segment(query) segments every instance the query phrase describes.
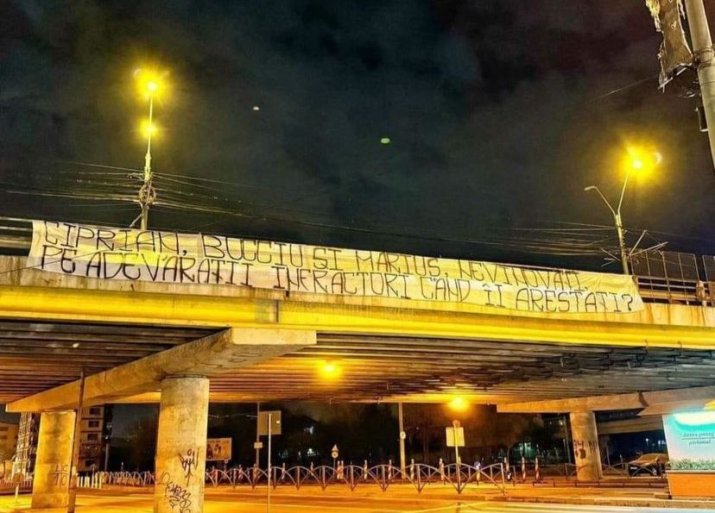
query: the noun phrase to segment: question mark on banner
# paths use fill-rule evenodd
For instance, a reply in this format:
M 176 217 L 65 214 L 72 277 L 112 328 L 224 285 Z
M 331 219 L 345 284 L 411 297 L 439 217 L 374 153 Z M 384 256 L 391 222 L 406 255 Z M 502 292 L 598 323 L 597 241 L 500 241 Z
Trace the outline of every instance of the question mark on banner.
M 630 294 L 624 294 L 624 299 L 626 299 L 627 303 L 627 309 L 629 312 L 632 311 L 632 305 L 634 301 L 634 297 Z

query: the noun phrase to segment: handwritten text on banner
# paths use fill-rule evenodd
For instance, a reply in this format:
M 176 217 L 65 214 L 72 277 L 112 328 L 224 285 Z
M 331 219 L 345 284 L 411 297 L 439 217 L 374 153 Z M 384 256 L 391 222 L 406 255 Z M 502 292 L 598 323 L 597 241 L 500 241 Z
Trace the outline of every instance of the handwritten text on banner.
M 426 257 L 393 253 L 233 238 L 215 235 L 127 229 L 42 221 L 35 221 L 29 263 L 40 270 L 87 278 L 248 287 L 296 292 L 471 304 L 520 311 L 573 313 L 630 312 L 642 309 L 642 301 L 630 276 L 565 270 L 527 268 L 485 262 Z

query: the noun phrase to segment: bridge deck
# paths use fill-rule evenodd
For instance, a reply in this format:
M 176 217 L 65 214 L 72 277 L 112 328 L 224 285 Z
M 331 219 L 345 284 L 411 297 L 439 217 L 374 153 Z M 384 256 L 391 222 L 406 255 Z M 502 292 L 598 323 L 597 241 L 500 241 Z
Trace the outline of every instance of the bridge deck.
M 0 338 L 0 402 L 6 402 L 76 379 L 82 366 L 90 374 L 232 327 L 274 327 L 316 330 L 318 344 L 212 378 L 212 400 L 245 401 L 298 398 L 349 400 L 431 400 L 458 393 L 482 402 L 507 402 L 693 387 L 711 385 L 715 361 L 715 307 L 647 303 L 645 310 L 633 313 L 563 314 L 513 313 L 473 306 L 435 305 L 417 308 L 373 298 L 319 297 L 241 288 L 104 281 L 48 274 L 24 267 L 23 257 L 0 257 L 0 325 L 5 333 Z M 338 366 L 341 374 L 331 381 L 320 374 L 326 361 Z M 157 400 L 151 393 L 131 400 Z

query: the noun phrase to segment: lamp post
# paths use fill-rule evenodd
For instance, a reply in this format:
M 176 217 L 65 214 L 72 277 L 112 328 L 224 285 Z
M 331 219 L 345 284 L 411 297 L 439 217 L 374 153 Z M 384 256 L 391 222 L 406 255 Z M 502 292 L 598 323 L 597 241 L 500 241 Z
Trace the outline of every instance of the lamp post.
M 145 97 L 148 102 L 148 119 L 143 126 L 143 132 L 147 141 L 147 148 L 145 156 L 143 182 L 138 195 L 138 200 L 141 207 L 140 222 L 140 226 L 142 230 L 146 230 L 148 226 L 149 209 L 156 198 L 156 190 L 153 185 L 153 175 L 151 167 L 151 152 L 152 136 L 156 133 L 156 128 L 153 121 L 154 111 L 154 102 L 156 95 L 160 93 L 163 88 L 162 75 L 148 70 L 138 69 L 134 73 L 141 94 Z
M 141 229 L 146 230 L 148 226 L 148 221 L 149 209 L 155 195 L 155 191 L 152 182 L 151 159 L 151 143 L 154 130 L 153 121 L 153 108 L 154 94 L 158 85 L 154 82 L 149 82 L 148 86 L 149 96 L 149 112 L 148 123 L 145 130 L 147 139 L 147 149 L 145 157 L 143 184 L 140 190 L 139 196 L 142 210 L 141 217 Z
M 631 174 L 646 172 L 660 163 L 662 156 L 657 152 L 644 152 L 641 150 L 629 150 L 629 154 L 624 181 L 622 186 L 617 208 L 614 208 L 597 186 L 591 185 L 584 188 L 585 192 L 595 191 L 600 197 L 613 215 L 614 221 L 619 243 L 621 261 L 624 274 L 629 275 L 630 271 L 628 261 L 628 255 L 626 250 L 624 232 L 621 214 L 621 210 L 625 193 Z

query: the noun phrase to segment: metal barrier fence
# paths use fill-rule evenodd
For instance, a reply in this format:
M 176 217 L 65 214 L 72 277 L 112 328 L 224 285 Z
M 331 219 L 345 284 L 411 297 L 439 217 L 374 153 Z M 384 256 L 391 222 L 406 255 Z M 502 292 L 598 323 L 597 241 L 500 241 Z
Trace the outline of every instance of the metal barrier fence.
M 637 283 L 640 293 L 644 300 L 652 302 L 657 302 L 691 304 L 699 304 L 705 306 L 715 306 L 715 256 L 703 256 L 701 264 L 695 254 L 665 251 L 648 251 L 632 257 L 630 261 L 632 272 Z
M 271 485 L 274 489 L 279 487 L 292 487 L 298 490 L 304 486 L 318 486 L 323 490 L 330 486 L 344 486 L 353 491 L 357 486 L 377 485 L 383 492 L 394 483 L 411 483 L 419 494 L 427 485 L 438 484 L 452 486 L 457 493 L 462 493 L 467 486 L 477 486 L 483 484 L 496 486 L 503 492 L 509 478 L 501 462 L 483 467 L 464 464 L 441 464 L 437 466 L 415 463 L 409 464 L 403 474 L 398 467 L 391 464 L 367 465 L 345 465 L 341 463 L 334 467 L 324 465 L 307 467 L 299 465 L 288 467 L 284 465 L 271 468 Z M 205 472 L 206 484 L 216 487 L 224 485 L 233 487 L 248 486 L 254 489 L 258 486 L 265 486 L 268 482 L 268 470 L 256 467 L 237 467 L 223 470 L 215 468 Z M 79 481 L 81 486 L 100 488 L 104 485 L 129 486 L 143 487 L 155 484 L 154 472 L 124 472 L 97 472 L 92 480 Z
M 647 477 L 657 478 L 665 481 L 665 466 L 658 467 L 651 465 L 636 465 L 632 463 L 621 462 L 612 465 L 606 464 L 602 464 L 602 472 L 604 477 L 614 478 L 629 479 Z M 551 477 L 560 477 L 568 479 L 576 479 L 578 468 L 574 463 L 565 463 L 561 464 L 541 465 L 540 472 L 542 478 Z
M 426 486 L 438 484 L 451 486 L 460 494 L 467 486 L 494 485 L 505 493 L 507 484 L 529 483 L 536 484 L 543 483 L 548 478 L 560 478 L 567 483 L 576 481 L 577 467 L 573 464 L 540 465 L 534 462 L 521 465 L 510 465 L 499 463 L 489 465 L 447 464 L 441 462 L 436 466 L 413 462 L 406 466 L 404 475 L 398 467 L 390 463 L 371 466 L 339 463 L 335 466 L 276 466 L 271 468 L 271 484 L 273 488 L 289 486 L 297 490 L 306 485 L 319 486 L 322 490 L 330 486 L 345 486 L 351 490 L 359 486 L 375 485 L 384 491 L 394 483 L 412 484 L 419 494 Z M 215 487 L 222 486 L 248 486 L 254 489 L 258 486 L 265 486 L 268 482 L 268 470 L 256 467 L 240 466 L 228 469 L 215 468 L 205 471 L 205 484 Z M 154 472 L 124 472 L 99 472 L 92 479 L 88 475 L 83 482 L 80 477 L 80 486 L 100 488 L 105 485 L 145 487 L 155 484 Z M 651 477 L 665 482 L 664 469 L 658 469 L 648 466 L 634 467 L 625 462 L 612 465 L 603 465 L 603 476 L 637 481 L 643 477 Z
M 14 476 L 6 476 L 0 477 L 0 491 L 13 490 L 18 487 L 22 490 L 31 489 L 33 480 L 33 474 L 21 476 L 20 475 Z
M 549 478 L 554 486 L 558 483 L 576 485 L 577 466 L 571 463 L 544 465 L 533 462 L 514 465 L 499 463 L 489 465 L 445 464 L 441 461 L 437 466 L 411 462 L 406 468 L 404 473 L 392 463 L 369 466 L 338 463 L 335 467 L 326 465 L 314 466 L 276 466 L 271 468 L 271 485 L 274 489 L 280 487 L 292 487 L 298 490 L 304 486 L 318 486 L 324 490 L 328 487 L 345 486 L 351 491 L 358 487 L 377 486 L 384 492 L 393 484 L 411 484 L 419 494 L 428 486 L 451 486 L 459 495 L 468 487 L 484 485 L 494 485 L 505 495 L 508 485 L 546 483 Z M 229 486 L 234 487 L 247 486 L 252 489 L 268 484 L 268 471 L 257 467 L 238 466 L 230 469 L 213 468 L 205 472 L 205 482 L 209 487 Z M 155 485 L 155 474 L 150 471 L 97 472 L 78 477 L 78 487 L 100 489 L 107 485 L 125 487 L 146 487 Z M 652 478 L 647 486 L 665 484 L 664 467 L 656 468 L 647 465 L 638 467 L 627 463 L 620 463 L 613 465 L 603 465 L 603 476 L 610 478 L 618 478 L 620 482 L 644 483 L 643 478 Z M 13 489 L 18 486 L 23 490 L 32 488 L 32 474 L 18 479 L 0 479 L 0 489 Z

